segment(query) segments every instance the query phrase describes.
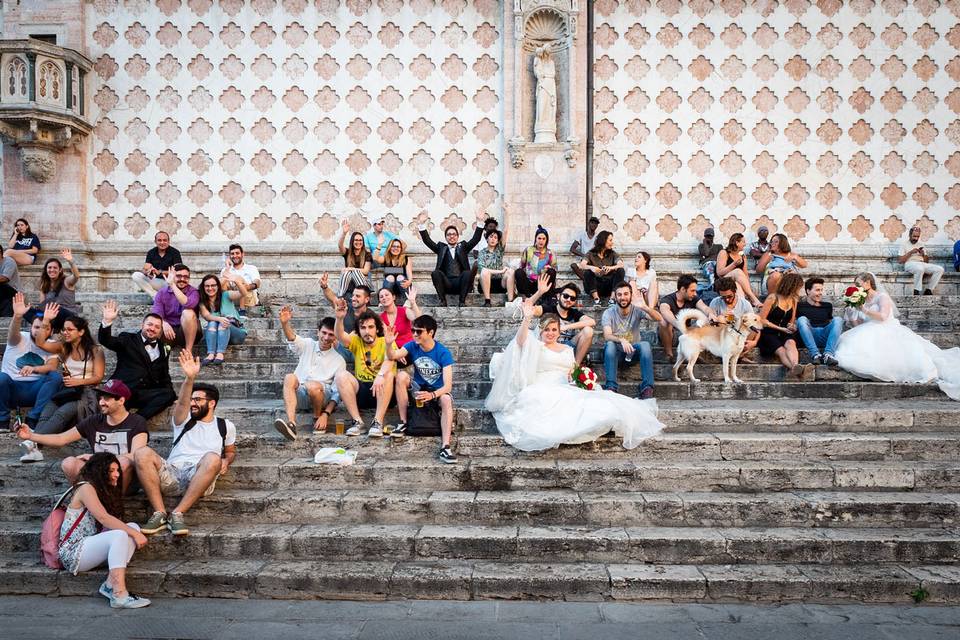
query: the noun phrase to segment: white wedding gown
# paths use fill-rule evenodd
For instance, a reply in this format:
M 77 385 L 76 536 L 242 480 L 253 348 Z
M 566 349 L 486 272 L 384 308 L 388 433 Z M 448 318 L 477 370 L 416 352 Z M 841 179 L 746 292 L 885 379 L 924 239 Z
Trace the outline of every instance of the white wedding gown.
M 864 304 L 863 309 L 884 314 L 888 318 L 882 321 L 867 318 L 864 322 L 843 333 L 838 343 L 836 354 L 840 367 L 862 377 L 891 382 L 916 383 L 936 382 L 944 393 L 954 400 L 960 400 L 960 347 L 943 350 L 899 322 L 892 299 L 885 293 L 878 293 L 873 300 Z
M 635 399 L 610 391 L 581 389 L 568 382 L 568 377 L 575 364 L 574 351 L 566 345 L 560 353 L 547 348 L 531 332 L 523 348 L 519 348 L 514 338 L 503 354 L 496 354 L 491 361 L 490 370 L 494 383 L 485 405 L 494 414 L 498 429 L 507 443 L 520 450 L 533 451 L 554 448 L 561 444 L 578 444 L 592 441 L 612 430 L 621 437 L 625 448 L 633 449 L 644 439 L 660 433 L 664 426 L 657 418 L 657 401 Z

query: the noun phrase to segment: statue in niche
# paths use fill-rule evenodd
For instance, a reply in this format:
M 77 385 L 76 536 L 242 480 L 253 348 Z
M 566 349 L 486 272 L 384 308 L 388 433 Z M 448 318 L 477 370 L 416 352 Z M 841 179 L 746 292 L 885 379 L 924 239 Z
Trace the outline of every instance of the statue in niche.
M 557 98 L 556 67 L 547 45 L 541 45 L 536 49 L 534 57 L 534 73 L 537 82 L 536 91 L 536 115 L 534 129 L 535 136 L 534 143 L 557 144 Z

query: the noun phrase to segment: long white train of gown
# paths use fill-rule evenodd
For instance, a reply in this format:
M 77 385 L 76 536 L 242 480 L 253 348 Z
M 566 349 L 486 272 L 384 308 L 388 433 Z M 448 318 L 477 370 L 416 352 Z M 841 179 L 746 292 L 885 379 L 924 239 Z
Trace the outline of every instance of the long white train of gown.
M 916 383 L 936 382 L 942 391 L 954 400 L 960 400 L 960 348 L 942 349 L 903 325 L 895 317 L 882 321 L 867 321 L 843 333 L 838 343 L 836 354 L 840 367 L 862 377 L 891 382 Z
M 625 448 L 633 449 L 644 439 L 661 433 L 664 425 L 658 420 L 656 401 L 635 399 L 610 391 L 600 390 L 586 391 L 567 382 L 568 376 L 575 363 L 573 350 L 567 347 L 559 353 L 548 349 L 532 335 L 528 335 L 527 344 L 521 350 L 513 340 L 503 354 L 497 354 L 491 362 L 491 375 L 495 382 L 486 402 L 487 408 L 493 413 L 498 429 L 508 444 L 520 450 L 531 451 L 553 448 L 561 444 L 576 444 L 592 441 L 612 430 L 621 437 Z

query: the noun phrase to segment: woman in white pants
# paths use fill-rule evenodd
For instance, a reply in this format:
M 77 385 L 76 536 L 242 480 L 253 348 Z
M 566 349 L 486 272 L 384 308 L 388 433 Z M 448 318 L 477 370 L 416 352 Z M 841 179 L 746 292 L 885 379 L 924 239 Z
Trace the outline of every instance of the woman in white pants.
M 135 551 L 148 543 L 137 525 L 123 522 L 123 501 L 120 463 L 112 453 L 100 452 L 92 455 L 81 472 L 81 477 L 68 504 L 60 535 L 59 557 L 64 568 L 74 574 L 95 568 L 106 562 L 109 568 L 108 578 L 100 585 L 99 593 L 109 599 L 112 608 L 134 609 L 148 606 L 151 601 L 128 592 L 125 580 L 126 568 Z

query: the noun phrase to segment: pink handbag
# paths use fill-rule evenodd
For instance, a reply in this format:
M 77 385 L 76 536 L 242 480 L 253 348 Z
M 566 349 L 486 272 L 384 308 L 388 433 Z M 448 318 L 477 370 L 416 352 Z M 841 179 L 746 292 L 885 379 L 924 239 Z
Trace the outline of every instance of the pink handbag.
M 74 490 L 82 484 L 87 484 L 83 482 L 69 488 L 60 496 L 47 518 L 43 521 L 41 529 L 40 550 L 41 559 L 47 567 L 58 570 L 63 569 L 59 556 L 59 548 L 73 533 L 87 512 L 85 507 L 65 536 L 61 540 L 60 533 L 66 512 L 65 501 L 68 496 L 72 494 Z

